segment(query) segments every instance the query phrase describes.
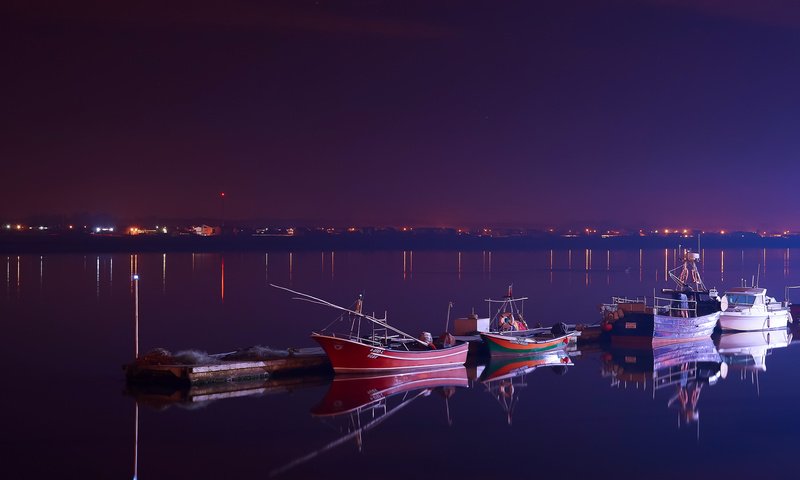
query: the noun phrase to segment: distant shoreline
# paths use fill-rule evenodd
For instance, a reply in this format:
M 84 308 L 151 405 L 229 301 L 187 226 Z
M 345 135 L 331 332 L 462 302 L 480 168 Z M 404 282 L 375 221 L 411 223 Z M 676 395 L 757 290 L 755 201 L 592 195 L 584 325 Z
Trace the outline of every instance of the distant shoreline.
M 677 248 L 679 245 L 696 251 L 697 237 L 686 238 L 675 236 L 621 236 L 606 238 L 595 236 L 564 237 L 555 235 L 491 237 L 487 236 L 432 234 L 410 234 L 398 233 L 389 235 L 320 235 L 274 236 L 229 235 L 206 237 L 190 235 L 119 236 L 66 234 L 36 235 L 0 235 L 0 254 L 61 253 L 79 253 L 96 252 L 111 253 L 134 252 L 206 252 L 229 251 L 327 251 L 368 250 L 461 250 L 465 251 L 486 250 L 530 250 L 584 248 L 600 249 Z M 800 248 L 800 236 L 776 237 L 762 237 L 754 234 L 744 235 L 733 234 L 701 236 L 701 248 Z

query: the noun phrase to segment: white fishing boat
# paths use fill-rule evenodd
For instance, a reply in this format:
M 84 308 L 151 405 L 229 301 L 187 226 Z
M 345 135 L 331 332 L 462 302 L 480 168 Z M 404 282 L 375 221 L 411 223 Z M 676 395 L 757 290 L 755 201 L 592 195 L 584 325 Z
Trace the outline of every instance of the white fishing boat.
M 719 321 L 722 331 L 755 331 L 775 329 L 785 329 L 792 318 L 787 303 L 778 301 L 773 297 L 766 296 L 766 288 L 754 287 L 736 287 L 726 292 L 721 299 L 721 312 Z

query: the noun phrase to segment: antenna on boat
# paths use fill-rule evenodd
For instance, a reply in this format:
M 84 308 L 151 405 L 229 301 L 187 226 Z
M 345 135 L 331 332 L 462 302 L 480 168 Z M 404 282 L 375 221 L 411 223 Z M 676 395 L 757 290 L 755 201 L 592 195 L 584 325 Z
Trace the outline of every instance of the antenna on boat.
M 760 278 L 761 264 L 759 264 L 758 267 L 756 280 L 755 287 L 758 287 L 760 283 Z

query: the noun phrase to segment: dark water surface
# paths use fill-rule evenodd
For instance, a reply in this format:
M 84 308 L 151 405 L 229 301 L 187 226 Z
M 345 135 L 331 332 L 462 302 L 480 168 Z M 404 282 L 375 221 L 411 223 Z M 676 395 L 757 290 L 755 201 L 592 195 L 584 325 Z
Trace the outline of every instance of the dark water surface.
M 172 351 L 195 348 L 217 353 L 258 344 L 275 347 L 312 346 L 308 335 L 337 317 L 323 308 L 291 301 L 286 293 L 268 287 L 269 282 L 285 285 L 346 305 L 363 290 L 366 311 L 388 312 L 389 321 L 411 333 L 444 331 L 448 301 L 454 301 L 453 318 L 485 309 L 482 298 L 501 296 L 512 282 L 515 294 L 532 297 L 525 307 L 529 323 L 595 323 L 598 319 L 597 306 L 613 295 L 652 295 L 653 288 L 666 287 L 665 269 L 674 265 L 674 250 L 561 250 L 526 252 L 372 252 L 183 254 L 3 256 L 0 260 L 0 320 L 3 326 L 2 458 L 4 478 L 133 478 L 136 467 L 140 479 L 211 478 L 448 478 L 543 477 L 693 478 L 792 475 L 800 442 L 799 349 L 792 345 L 769 349 L 765 368 L 738 365 L 727 356 L 725 374 L 683 389 L 691 408 L 681 408 L 680 383 L 653 390 L 653 352 L 604 351 L 600 346 L 579 346 L 566 373 L 545 367 L 517 379 L 512 397 L 499 399 L 480 382 L 472 380 L 469 388 L 412 390 L 387 399 L 388 416 L 354 437 L 330 446 L 351 429 L 353 416 L 325 417 L 312 416 L 331 385 L 329 379 L 277 391 L 194 403 L 140 402 L 126 394 L 121 366 L 133 356 L 133 308 L 131 274 L 136 262 L 140 276 L 141 350 L 162 346 Z M 702 271 L 707 284 L 723 291 L 760 272 L 760 284 L 782 301 L 784 286 L 800 284 L 800 250 L 705 250 Z M 382 401 L 379 408 L 361 414 L 362 426 L 384 414 Z

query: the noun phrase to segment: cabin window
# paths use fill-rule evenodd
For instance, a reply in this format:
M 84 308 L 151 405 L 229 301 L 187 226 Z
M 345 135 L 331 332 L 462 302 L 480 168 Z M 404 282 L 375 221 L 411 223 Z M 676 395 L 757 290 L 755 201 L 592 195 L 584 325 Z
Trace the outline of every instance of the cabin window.
M 735 305 L 754 305 L 756 297 L 752 295 L 736 294 L 728 294 L 728 303 Z

